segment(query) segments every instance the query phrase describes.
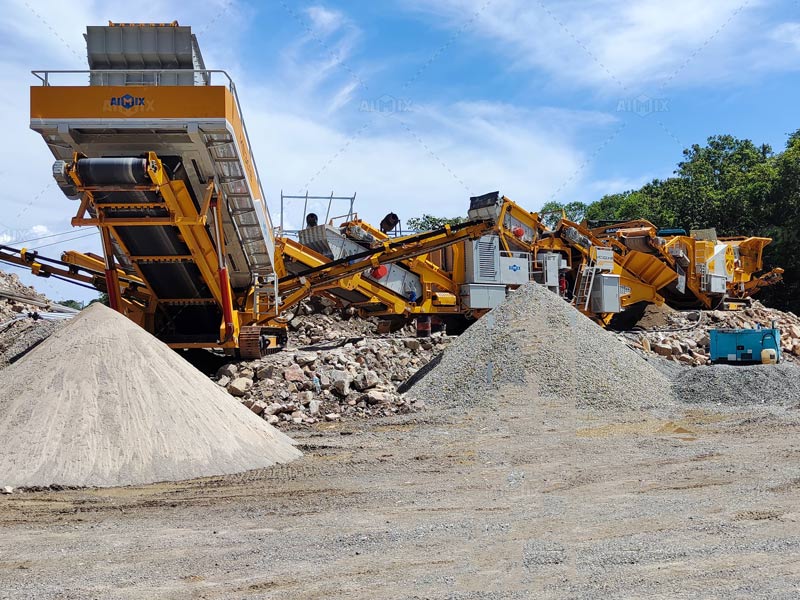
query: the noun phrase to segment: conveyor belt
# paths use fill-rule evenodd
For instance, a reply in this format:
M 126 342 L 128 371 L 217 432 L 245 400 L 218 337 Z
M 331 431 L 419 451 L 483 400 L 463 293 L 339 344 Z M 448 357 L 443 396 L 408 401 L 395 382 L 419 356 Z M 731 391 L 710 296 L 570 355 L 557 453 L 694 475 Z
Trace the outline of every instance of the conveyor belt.
M 147 174 L 147 160 L 142 158 L 111 157 L 113 158 L 96 158 L 79 160 L 77 166 L 78 174 L 82 182 L 89 185 L 108 185 L 131 184 L 145 185 L 150 183 Z
M 154 191 L 132 190 L 119 190 L 119 186 L 140 186 L 153 185 L 147 174 L 147 162 L 144 158 L 88 158 L 77 161 L 78 174 L 84 186 L 99 187 L 94 193 L 95 204 L 99 206 L 106 204 L 149 204 L 153 207 L 111 208 L 104 210 L 106 218 L 168 217 L 169 213 L 158 194 Z M 164 332 L 158 336 L 166 342 L 195 342 L 214 341 L 219 337 L 220 309 L 216 304 L 193 306 L 161 304 L 156 328 Z M 197 266 L 191 262 L 140 261 L 138 267 L 148 286 L 158 298 L 193 300 L 209 298 L 211 294 Z M 115 231 L 127 251 L 127 255 L 118 256 L 119 263 L 125 264 L 133 256 L 186 256 L 192 254 L 175 226 L 117 226 Z M 102 186 L 109 186 L 112 191 L 103 191 Z

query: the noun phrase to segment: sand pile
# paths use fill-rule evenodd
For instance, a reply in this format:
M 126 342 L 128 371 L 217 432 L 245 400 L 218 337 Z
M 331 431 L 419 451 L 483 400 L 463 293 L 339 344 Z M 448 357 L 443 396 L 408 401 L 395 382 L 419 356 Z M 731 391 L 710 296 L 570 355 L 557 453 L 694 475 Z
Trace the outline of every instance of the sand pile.
M 669 380 L 615 335 L 601 328 L 544 287 L 532 283 L 518 289 L 501 305 L 483 317 L 447 348 L 439 364 L 423 377 L 408 393 L 411 398 L 438 406 L 458 406 L 493 401 L 494 393 L 509 386 L 525 387 L 534 402 L 538 396 L 556 398 L 572 402 L 579 408 L 607 409 L 638 408 L 663 405 L 672 402 Z
M 13 487 L 59 485 L 90 486 L 118 486 L 234 473 L 289 461 L 300 456 L 291 439 L 250 412 L 171 349 L 121 315 L 97 303 L 88 308 L 18 362 L 2 371 L 0 393 L 0 485 Z

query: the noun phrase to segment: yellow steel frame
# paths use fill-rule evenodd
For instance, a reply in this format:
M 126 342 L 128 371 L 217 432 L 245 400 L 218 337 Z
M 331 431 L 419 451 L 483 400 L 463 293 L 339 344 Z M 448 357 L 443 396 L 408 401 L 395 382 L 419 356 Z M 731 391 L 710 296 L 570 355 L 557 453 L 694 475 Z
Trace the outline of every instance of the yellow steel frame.
M 225 300 L 222 285 L 226 285 L 229 292 L 226 298 L 233 298 L 233 292 L 227 279 L 222 283 L 219 275 L 220 269 L 215 242 L 210 235 L 207 226 L 211 204 L 216 192 L 212 181 L 208 184 L 199 212 L 183 181 L 170 179 L 161 161 L 153 151 L 147 154 L 147 174 L 153 185 L 115 186 L 87 186 L 82 183 L 77 172 L 77 162 L 83 157 L 76 152 L 69 175 L 83 196 L 77 214 L 72 220 L 73 226 L 97 226 L 109 241 L 105 252 L 110 252 L 110 239 L 114 241 L 131 261 L 138 277 L 148 289 L 149 301 L 144 309 L 148 321 L 153 317 L 159 303 L 172 304 L 179 301 L 188 304 L 195 300 L 205 303 L 212 301 L 223 307 Z M 138 264 L 148 262 L 172 262 L 189 261 L 196 265 L 212 297 L 208 299 L 161 299 L 156 296 L 147 284 L 147 279 Z M 144 227 L 149 226 L 175 226 L 190 251 L 190 255 L 167 255 L 137 256 L 129 251 L 117 231 L 116 227 Z M 107 217 L 105 211 L 117 208 L 153 208 L 153 203 L 111 204 L 96 203 L 94 196 L 96 191 L 153 191 L 158 193 L 168 214 L 165 218 L 146 216 L 125 218 Z M 235 347 L 242 321 L 253 319 L 240 314 L 231 307 L 234 328 L 232 336 L 224 336 L 225 324 L 220 324 L 220 338 L 222 347 Z M 89 215 L 91 209 L 96 216 Z

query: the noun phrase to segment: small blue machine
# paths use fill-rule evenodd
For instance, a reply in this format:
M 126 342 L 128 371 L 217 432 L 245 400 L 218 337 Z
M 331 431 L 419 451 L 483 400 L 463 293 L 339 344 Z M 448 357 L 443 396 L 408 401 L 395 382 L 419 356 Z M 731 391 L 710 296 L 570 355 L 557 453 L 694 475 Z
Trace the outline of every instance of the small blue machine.
M 710 339 L 710 357 L 712 363 L 749 364 L 776 363 L 781 361 L 780 331 L 773 324 L 772 328 L 744 329 L 713 329 L 709 331 Z

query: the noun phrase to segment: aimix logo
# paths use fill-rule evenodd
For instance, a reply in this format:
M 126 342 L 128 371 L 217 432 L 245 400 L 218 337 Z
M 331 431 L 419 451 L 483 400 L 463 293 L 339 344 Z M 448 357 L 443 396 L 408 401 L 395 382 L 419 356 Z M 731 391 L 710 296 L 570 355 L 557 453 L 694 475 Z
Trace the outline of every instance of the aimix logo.
M 120 96 L 113 96 L 104 104 L 104 110 L 114 112 L 120 112 L 128 114 L 133 114 L 153 110 L 152 101 L 143 96 L 137 96 L 127 93 Z

